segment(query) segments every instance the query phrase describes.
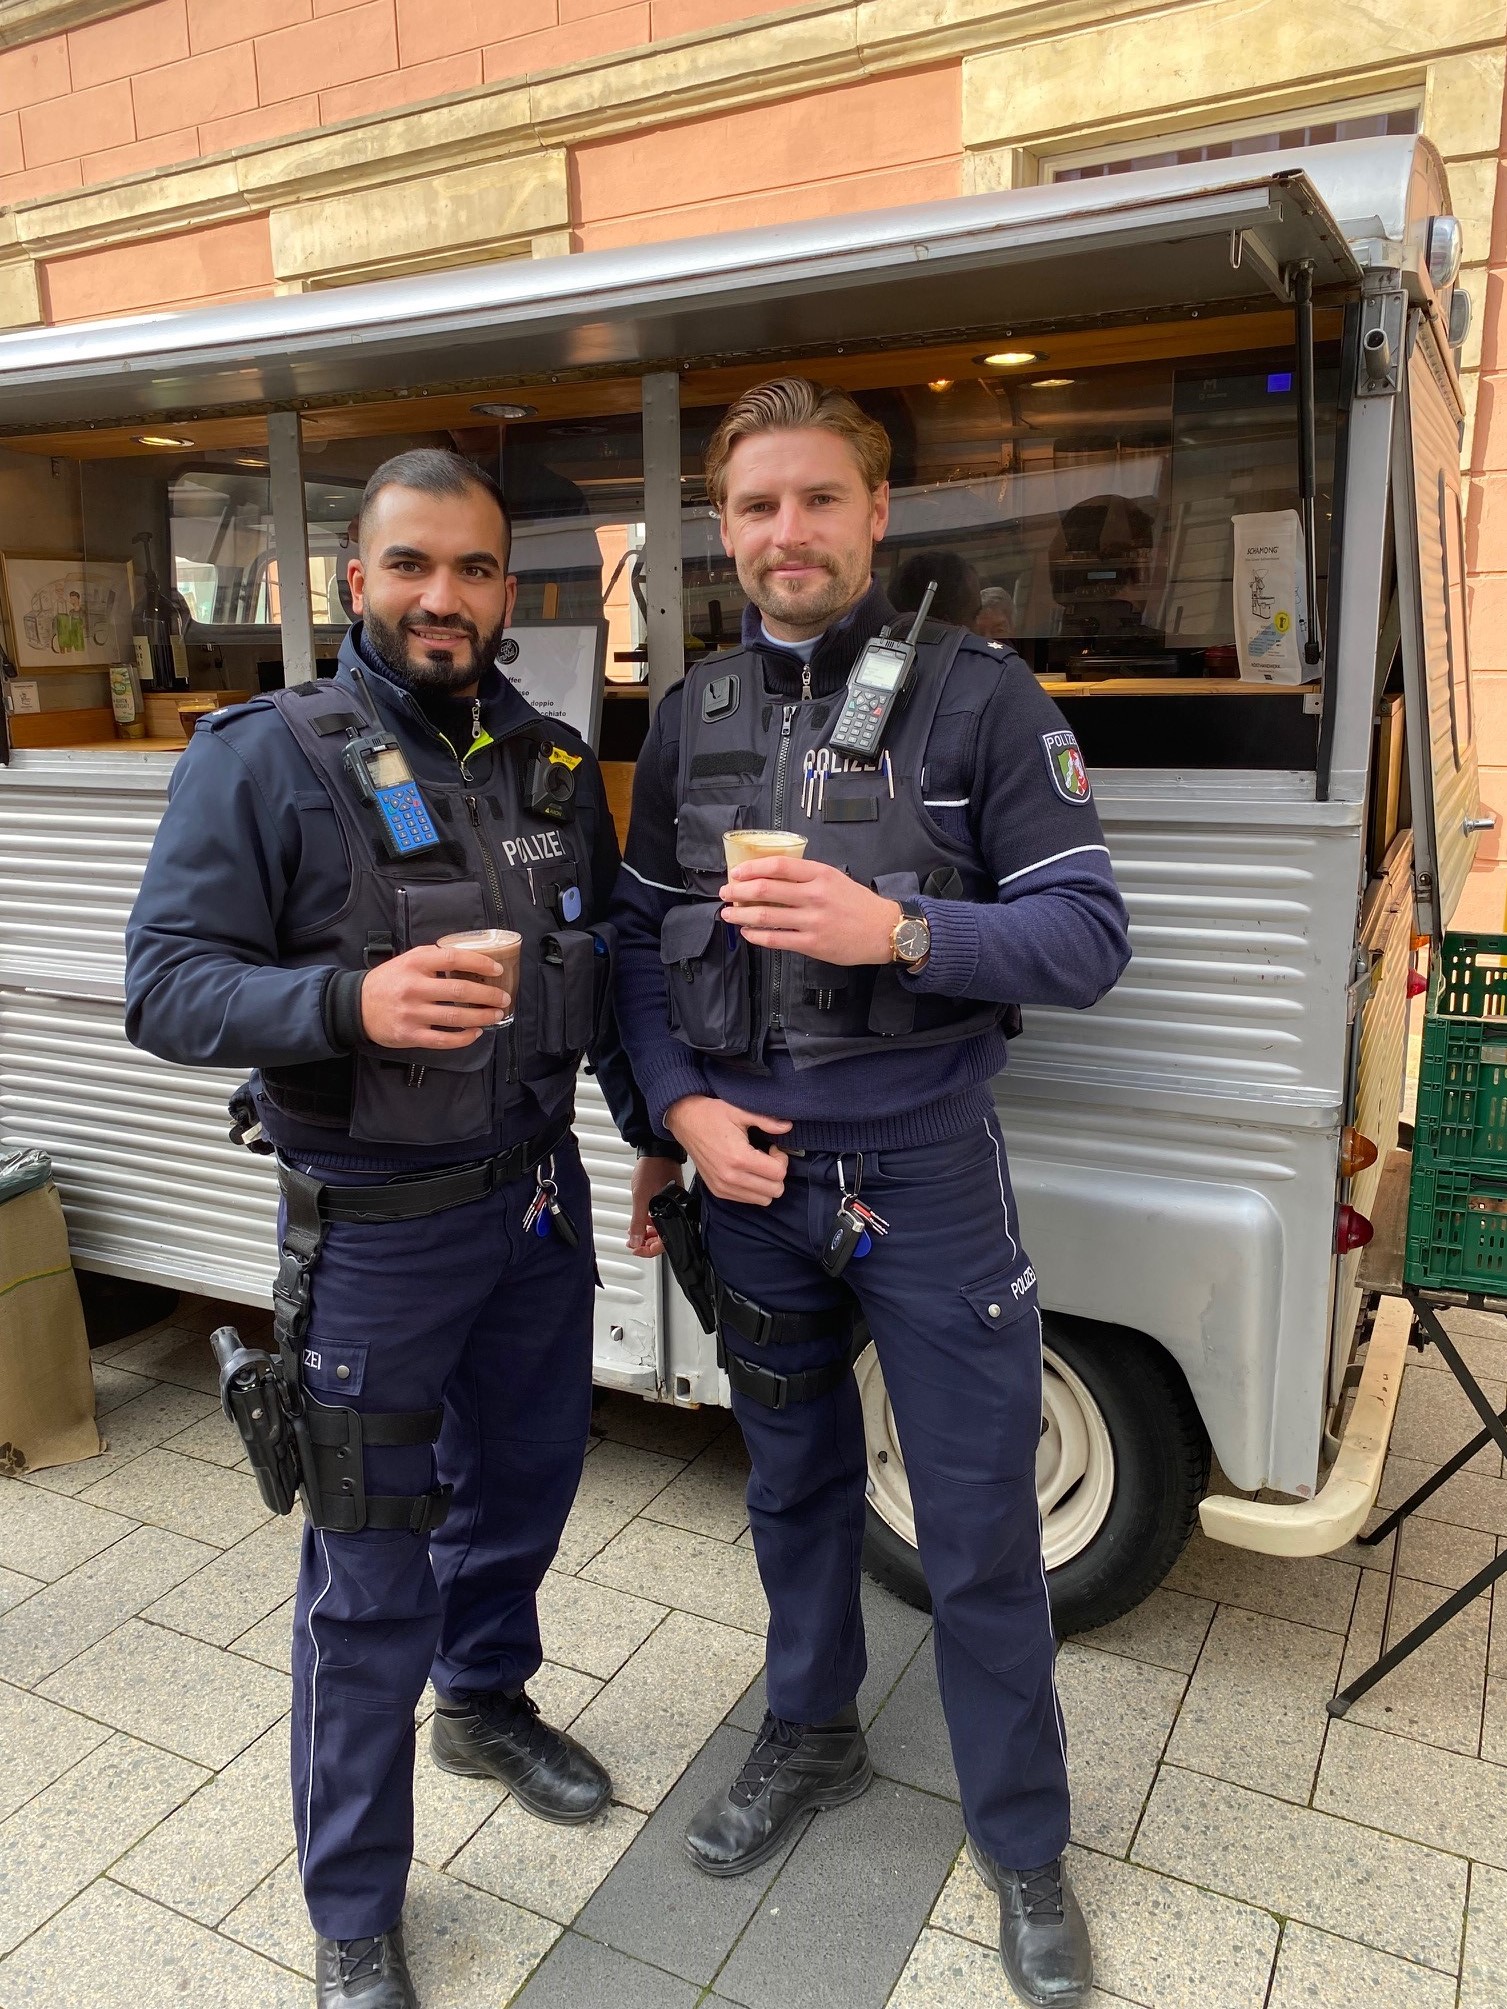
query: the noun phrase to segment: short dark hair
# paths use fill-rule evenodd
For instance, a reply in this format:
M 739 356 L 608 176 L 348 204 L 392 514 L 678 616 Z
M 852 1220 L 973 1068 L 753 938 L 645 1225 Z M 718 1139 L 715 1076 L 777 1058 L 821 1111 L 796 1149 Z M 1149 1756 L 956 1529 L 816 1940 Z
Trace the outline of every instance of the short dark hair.
M 503 527 L 506 553 L 511 546 L 512 522 L 506 500 L 496 481 L 480 466 L 456 452 L 439 448 L 415 448 L 389 458 L 374 471 L 364 488 L 358 514 L 358 542 L 363 542 L 366 517 L 379 494 L 391 486 L 399 486 L 438 496 L 461 496 L 476 490 L 490 497 L 499 510 Z

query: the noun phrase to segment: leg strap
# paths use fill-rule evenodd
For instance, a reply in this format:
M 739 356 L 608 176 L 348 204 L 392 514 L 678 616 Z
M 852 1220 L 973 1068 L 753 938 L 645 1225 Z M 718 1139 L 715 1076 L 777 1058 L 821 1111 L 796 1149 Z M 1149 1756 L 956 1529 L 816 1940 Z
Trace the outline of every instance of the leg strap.
M 718 1358 L 733 1390 L 774 1411 L 816 1399 L 836 1389 L 849 1376 L 853 1363 L 869 1342 L 869 1330 L 853 1302 L 813 1312 L 770 1311 L 719 1282 Z M 817 1368 L 784 1375 L 727 1350 L 721 1326 L 725 1325 L 755 1345 L 800 1343 L 829 1338 L 847 1340 L 842 1356 Z
M 307 1489 L 311 1524 L 346 1534 L 367 1529 L 425 1534 L 440 1526 L 448 1514 L 453 1489 L 447 1484 L 417 1496 L 368 1496 L 364 1478 L 364 1451 L 366 1446 L 391 1447 L 433 1443 L 439 1435 L 443 1414 L 441 1408 L 420 1412 L 361 1412 L 350 1408 L 320 1403 L 305 1393 L 303 1397 L 317 1483 Z

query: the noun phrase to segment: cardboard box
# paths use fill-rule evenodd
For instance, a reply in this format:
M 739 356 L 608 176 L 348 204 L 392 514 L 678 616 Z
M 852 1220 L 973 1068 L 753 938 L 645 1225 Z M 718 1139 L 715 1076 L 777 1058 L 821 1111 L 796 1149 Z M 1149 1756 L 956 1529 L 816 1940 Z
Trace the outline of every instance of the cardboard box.
M 95 1422 L 95 1399 L 88 1340 L 61 1206 L 47 1157 L 41 1152 L 27 1151 L 0 1156 L 0 1477 L 96 1457 L 103 1447 Z

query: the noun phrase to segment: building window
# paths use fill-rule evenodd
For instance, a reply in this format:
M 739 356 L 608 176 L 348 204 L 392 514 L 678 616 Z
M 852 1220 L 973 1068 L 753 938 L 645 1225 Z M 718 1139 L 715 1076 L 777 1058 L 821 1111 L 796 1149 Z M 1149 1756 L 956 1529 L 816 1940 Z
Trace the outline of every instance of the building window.
M 1418 132 L 1420 125 L 1420 105 L 1415 97 L 1362 101 L 1294 113 L 1280 123 L 1267 119 L 1167 136 L 1167 144 L 1145 138 L 1124 146 L 1044 159 L 1040 168 L 1044 182 L 1081 181 L 1148 169 L 1286 151 L 1315 145 Z

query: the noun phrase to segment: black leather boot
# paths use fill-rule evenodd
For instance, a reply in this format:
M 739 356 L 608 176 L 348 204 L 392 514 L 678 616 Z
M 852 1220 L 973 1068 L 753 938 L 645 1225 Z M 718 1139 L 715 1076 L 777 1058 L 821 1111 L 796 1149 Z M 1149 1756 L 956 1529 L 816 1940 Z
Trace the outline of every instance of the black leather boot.
M 513 1698 L 504 1693 L 469 1695 L 439 1705 L 432 1720 L 431 1750 L 434 1761 L 442 1770 L 464 1776 L 491 1778 L 507 1787 L 522 1807 L 542 1819 L 571 1826 L 591 1820 L 609 1801 L 612 1789 L 609 1773 L 580 1743 L 545 1723 L 526 1691 Z
M 829 1723 L 818 1726 L 791 1725 L 767 1713 L 750 1755 L 727 1792 L 707 1802 L 689 1824 L 685 1846 L 691 1863 L 709 1876 L 732 1877 L 758 1866 L 781 1848 L 799 1817 L 808 1811 L 840 1805 L 859 1796 L 872 1781 L 872 1767 L 855 1705 L 851 1705 Z
M 1036 1870 L 1013 1872 L 992 1861 L 969 1837 L 968 1855 L 979 1875 L 997 1892 L 1000 1902 L 1000 1959 L 1006 1976 L 1016 1993 L 1035 2009 L 1078 2009 L 1089 2000 L 1092 1983 L 1092 1953 L 1087 1925 L 1059 1858 Z
M 355 2005 L 355 2009 L 419 2009 L 419 2000 L 408 1971 L 401 1924 L 386 1933 L 375 1937 L 338 1941 L 316 1936 L 316 2009 L 339 2009 L 339 2005 Z

